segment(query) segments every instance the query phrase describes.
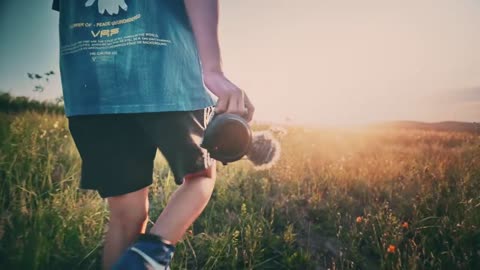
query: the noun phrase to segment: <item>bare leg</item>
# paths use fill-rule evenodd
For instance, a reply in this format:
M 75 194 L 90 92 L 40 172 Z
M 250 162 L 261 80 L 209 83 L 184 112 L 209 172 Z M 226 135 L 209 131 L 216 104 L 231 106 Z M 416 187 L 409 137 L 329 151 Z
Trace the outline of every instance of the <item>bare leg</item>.
M 148 217 L 148 188 L 143 188 L 143 189 L 123 195 L 107 198 L 110 212 L 110 217 L 108 225 L 108 229 L 105 238 L 103 253 L 103 267 L 105 270 L 110 269 L 119 258 L 129 245 L 133 243 L 135 239 L 140 233 L 144 233 L 146 228 Z
M 215 173 L 215 166 L 213 166 L 203 172 L 186 177 L 184 183 L 175 192 L 171 197 L 166 207 L 158 218 L 151 230 L 150 233 L 160 236 L 164 239 L 173 244 L 177 243 L 185 233 L 188 228 L 197 218 L 202 212 L 208 203 L 214 188 L 216 174 Z

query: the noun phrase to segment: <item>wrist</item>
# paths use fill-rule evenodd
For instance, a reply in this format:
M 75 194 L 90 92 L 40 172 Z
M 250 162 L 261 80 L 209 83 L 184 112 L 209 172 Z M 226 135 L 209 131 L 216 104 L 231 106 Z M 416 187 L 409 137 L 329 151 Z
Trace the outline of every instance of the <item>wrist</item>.
M 223 74 L 223 71 L 220 63 L 202 63 L 202 70 L 203 74 Z
M 202 74 L 204 78 L 207 77 L 205 78 L 214 77 L 218 77 L 220 76 L 224 77 L 224 74 L 222 70 L 220 69 L 216 70 L 204 70 L 203 69 Z

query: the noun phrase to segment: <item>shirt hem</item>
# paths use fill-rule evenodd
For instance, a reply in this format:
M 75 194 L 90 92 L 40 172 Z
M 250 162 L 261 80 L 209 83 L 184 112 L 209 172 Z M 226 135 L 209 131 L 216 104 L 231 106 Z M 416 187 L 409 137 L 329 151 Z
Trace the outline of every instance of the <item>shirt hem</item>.
M 104 106 L 100 106 L 88 108 L 83 107 L 80 109 L 65 109 L 67 117 L 73 116 L 84 115 L 107 114 L 117 114 L 140 113 L 160 112 L 177 111 L 192 111 L 202 109 L 209 107 L 214 106 L 214 102 L 205 102 L 205 103 L 187 106 L 179 106 L 179 104 L 165 104 L 143 105 L 126 105 Z

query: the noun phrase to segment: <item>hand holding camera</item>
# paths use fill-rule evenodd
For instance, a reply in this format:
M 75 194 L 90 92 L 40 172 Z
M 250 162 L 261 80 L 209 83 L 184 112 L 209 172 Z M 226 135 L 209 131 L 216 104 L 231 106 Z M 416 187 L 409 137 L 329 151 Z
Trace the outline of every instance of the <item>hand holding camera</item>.
M 225 164 L 239 160 L 245 156 L 254 164 L 257 169 L 262 169 L 271 167 L 279 159 L 280 153 L 280 145 L 270 132 L 266 131 L 253 132 L 248 124 L 252 119 L 254 111 L 254 107 L 246 94 L 242 90 L 232 83 L 220 72 L 207 74 L 204 78 L 207 88 L 217 96 L 218 100 L 214 114 L 207 126 L 201 146 L 209 151 L 211 157 Z
M 252 120 L 255 108 L 249 99 L 246 93 L 226 78 L 223 73 L 219 72 L 204 72 L 204 80 L 205 84 L 210 91 L 218 97 L 218 99 L 215 111 L 216 114 L 227 113 L 235 114 L 241 116 L 249 122 Z

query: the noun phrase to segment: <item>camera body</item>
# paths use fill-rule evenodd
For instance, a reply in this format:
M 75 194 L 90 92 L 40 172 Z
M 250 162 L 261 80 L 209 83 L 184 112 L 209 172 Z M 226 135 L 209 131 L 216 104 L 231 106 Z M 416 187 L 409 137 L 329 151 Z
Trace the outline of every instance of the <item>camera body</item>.
M 247 121 L 242 117 L 238 115 L 229 113 L 224 113 L 220 114 L 214 114 L 206 127 L 201 145 L 204 148 L 209 152 L 211 157 L 225 164 L 242 159 L 250 150 L 252 145 L 252 131 Z

